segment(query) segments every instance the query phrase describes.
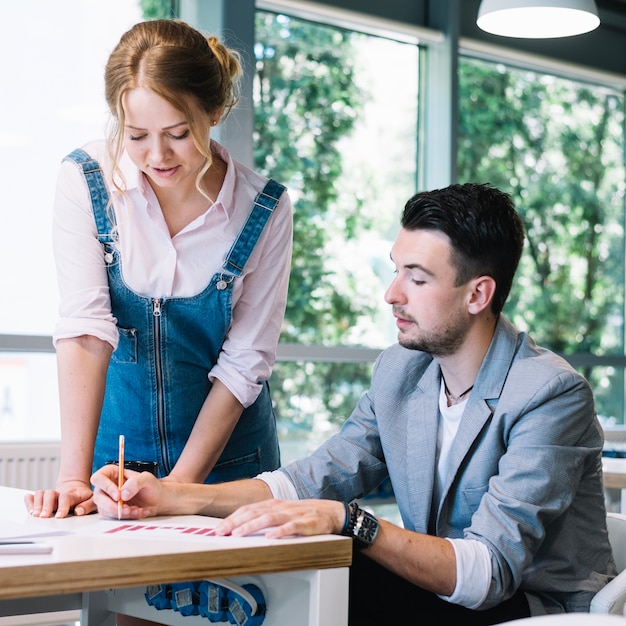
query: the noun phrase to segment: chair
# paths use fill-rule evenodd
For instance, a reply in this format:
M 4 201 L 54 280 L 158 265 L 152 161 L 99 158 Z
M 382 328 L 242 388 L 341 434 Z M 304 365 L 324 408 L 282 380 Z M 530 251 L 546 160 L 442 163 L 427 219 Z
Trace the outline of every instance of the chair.
M 590 606 L 590 613 L 600 613 L 624 616 L 626 600 L 626 515 L 618 513 L 608 512 L 607 517 L 607 524 L 610 542 L 612 547 L 617 569 L 619 574 L 595 595 Z
M 552 614 L 523 618 L 506 622 L 506 626 L 624 626 L 626 622 L 625 618 L 617 615 L 599 614 L 592 616 L 588 613 L 580 612 Z
M 517 626 L 615 626 L 626 625 L 625 613 L 626 597 L 626 515 L 618 513 L 608 512 L 607 517 L 607 525 L 609 536 L 615 559 L 618 575 L 595 595 L 591 601 L 590 612 L 597 614 L 593 617 L 586 613 L 565 613 L 537 616 L 515 620 L 508 623 Z

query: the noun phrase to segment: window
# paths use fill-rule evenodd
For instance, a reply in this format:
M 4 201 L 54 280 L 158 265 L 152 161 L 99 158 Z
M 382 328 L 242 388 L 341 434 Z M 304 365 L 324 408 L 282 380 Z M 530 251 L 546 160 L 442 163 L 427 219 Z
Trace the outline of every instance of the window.
M 294 345 L 291 354 L 307 355 L 305 344 L 381 348 L 396 340 L 388 308 L 381 299 L 387 282 L 374 268 L 384 267 L 403 204 L 416 188 L 418 47 L 259 10 L 256 20 L 256 167 L 288 183 L 296 205 L 295 259 L 283 341 Z M 624 95 L 621 88 L 578 80 L 498 62 L 463 56 L 459 68 L 460 115 L 458 165 L 460 181 L 491 182 L 511 194 L 526 223 L 528 241 L 516 283 L 504 313 L 539 342 L 562 354 L 590 380 L 596 396 L 598 412 L 605 426 L 624 422 L 624 248 Z M 273 390 L 284 440 L 293 442 L 294 455 L 308 451 L 337 429 L 368 385 L 372 353 L 362 360 L 295 357 L 277 364 Z M 394 77 L 389 85 L 376 85 L 381 72 L 371 60 L 384 59 L 383 80 L 391 76 L 394 68 L 402 68 L 402 78 Z M 371 179 L 368 164 L 381 165 L 391 167 L 382 173 L 380 186 Z M 393 203 L 381 198 L 391 187 L 397 192 Z M 384 156 L 385 141 L 391 141 L 397 152 Z M 391 221 L 380 221 L 381 209 Z M 392 100 L 379 99 L 384 91 Z
M 396 340 L 396 330 L 383 294 L 393 275 L 389 255 L 405 202 L 416 190 L 418 46 L 259 10 L 256 15 L 255 134 L 255 168 L 287 184 L 294 204 L 294 252 L 286 317 L 280 342 L 299 345 L 300 359 L 279 361 L 272 377 L 272 391 L 279 423 L 284 461 L 299 456 L 328 437 L 349 414 L 369 383 L 373 354 Z M 366 350 L 344 358 L 329 350 L 330 360 L 302 357 L 310 345 L 340 348 L 360 347 Z
M 106 58 L 124 30 L 142 18 L 139 0 L 109 0 L 105 2 L 20 0 L 3 6 L 2 58 L 11 60 L 0 67 L 1 82 L 7 87 L 1 105 L 4 126 L 0 132 L 0 169 L 3 189 L 2 242 L 0 249 L 0 291 L 5 297 L 0 312 L 0 335 L 50 336 L 56 322 L 58 297 L 50 237 L 51 216 L 56 178 L 61 159 L 72 150 L 89 140 L 103 136 L 106 113 L 103 91 L 103 75 Z M 58 439 L 60 435 L 54 354 L 44 351 L 49 342 L 32 338 L 37 352 L 0 352 L 0 438 L 4 441 L 29 439 Z
M 281 14 L 274 9 L 256 11 L 254 99 L 255 123 L 255 168 L 288 185 L 295 205 L 294 260 L 288 307 L 272 385 L 286 462 L 307 451 L 337 429 L 369 384 L 372 362 L 381 349 L 396 340 L 396 329 L 382 294 L 392 277 L 389 253 L 405 201 L 416 191 L 418 150 L 428 158 L 428 146 L 419 147 L 418 102 L 433 78 L 419 75 L 427 44 L 421 49 L 415 37 L 373 34 L 372 21 L 363 29 Z M 458 166 L 460 180 L 491 182 L 510 192 L 525 218 L 530 239 L 506 313 L 540 342 L 564 354 L 592 383 L 604 424 L 623 423 L 625 385 L 624 304 L 624 107 L 624 89 L 522 67 L 522 63 L 497 62 L 485 55 L 460 57 L 460 116 Z M 50 245 L 50 217 L 58 163 L 66 153 L 89 139 L 103 135 L 106 117 L 100 68 L 121 33 L 151 10 L 162 11 L 168 0 L 108 0 L 104 2 L 23 0 L 5 7 L 3 50 L 15 61 L 2 67 L 4 83 L 20 88 L 2 101 L 3 117 L 12 121 L 0 133 L 5 213 L 0 260 L 4 268 L 20 268 L 0 274 L 0 289 L 11 296 L 0 311 L 0 422 L 2 439 L 58 438 L 55 362 L 48 343 L 57 315 L 57 289 Z M 33 351 L 24 348 L 24 338 L 33 338 Z M 23 342 L 13 349 L 15 336 Z
M 469 57 L 462 57 L 459 66 L 460 87 L 459 176 L 461 181 L 489 182 L 510 193 L 525 223 L 527 235 L 526 249 L 505 312 L 520 329 L 527 330 L 538 343 L 563 354 L 592 382 L 598 413 L 605 425 L 623 424 L 624 372 L 624 284 L 625 280 L 624 195 L 624 93 L 618 89 Z

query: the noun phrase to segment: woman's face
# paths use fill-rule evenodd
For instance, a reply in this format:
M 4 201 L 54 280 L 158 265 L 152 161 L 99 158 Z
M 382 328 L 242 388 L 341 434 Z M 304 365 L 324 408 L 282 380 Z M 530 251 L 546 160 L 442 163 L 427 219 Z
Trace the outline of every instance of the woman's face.
M 188 187 L 190 191 L 195 188 L 195 178 L 205 162 L 205 157 L 195 146 L 187 120 L 184 114 L 155 92 L 143 87 L 139 87 L 126 92 L 121 100 L 125 116 L 124 139 L 124 146 L 133 163 L 147 176 L 155 190 L 162 188 Z M 198 113 L 206 116 L 207 136 L 210 128 L 209 115 Z

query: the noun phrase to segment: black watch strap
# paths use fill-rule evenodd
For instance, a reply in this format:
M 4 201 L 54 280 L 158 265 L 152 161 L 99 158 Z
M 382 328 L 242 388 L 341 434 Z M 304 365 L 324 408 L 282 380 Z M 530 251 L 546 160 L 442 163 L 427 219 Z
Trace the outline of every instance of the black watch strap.
M 346 519 L 341 534 L 353 538 L 355 547 L 362 548 L 372 545 L 377 535 L 379 528 L 379 523 L 375 516 L 359 507 L 355 502 L 349 503 L 344 503 L 346 511 Z

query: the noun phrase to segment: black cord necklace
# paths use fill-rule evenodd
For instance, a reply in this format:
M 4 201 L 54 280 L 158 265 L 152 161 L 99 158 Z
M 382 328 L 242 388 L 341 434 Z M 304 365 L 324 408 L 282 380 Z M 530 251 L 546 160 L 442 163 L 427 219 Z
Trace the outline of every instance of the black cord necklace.
M 456 404 L 466 395 L 472 390 L 474 386 L 473 384 L 467 389 L 463 392 L 457 396 L 453 395 L 448 388 L 445 378 L 442 377 L 444 384 L 444 390 L 446 395 L 448 399 L 452 404 Z

